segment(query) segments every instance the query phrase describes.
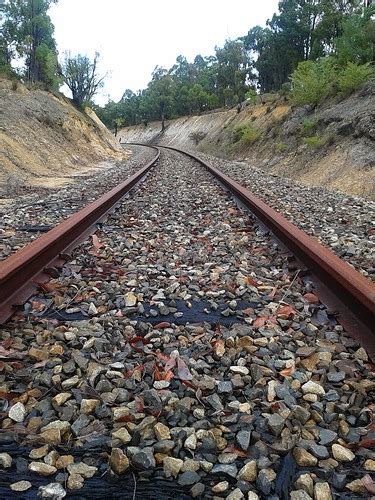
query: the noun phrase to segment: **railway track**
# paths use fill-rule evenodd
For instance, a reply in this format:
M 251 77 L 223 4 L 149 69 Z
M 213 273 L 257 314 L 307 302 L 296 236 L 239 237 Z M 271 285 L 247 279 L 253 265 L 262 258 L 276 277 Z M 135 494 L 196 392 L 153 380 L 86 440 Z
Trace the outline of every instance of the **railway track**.
M 245 497 L 249 490 L 265 498 L 272 493 L 287 499 L 291 490 L 314 490 L 317 498 L 331 490 L 341 495 L 366 494 L 360 471 L 371 471 L 372 452 L 354 458 L 349 448 L 362 450 L 360 442 L 372 436 L 371 392 L 375 385 L 367 354 L 343 330 L 338 318 L 373 357 L 374 286 L 235 182 L 193 156 L 183 161 L 180 152 L 163 150 L 159 166 L 153 169 L 157 157 L 129 180 L 0 264 L 0 310 L 2 323 L 11 317 L 15 300 L 20 303 L 34 294 L 24 310 L 16 313 L 4 327 L 0 345 L 4 365 L 0 377 L 6 394 L 1 437 L 12 457 L 15 441 L 29 448 L 50 443 L 45 455 L 63 483 L 72 493 L 80 482 L 70 464 L 67 477 L 55 467 L 51 449 L 95 467 L 95 479 L 101 470 L 109 476 L 108 457 L 112 469 L 129 474 L 127 459 L 138 472 L 135 481 L 148 481 L 151 489 L 158 477 L 173 476 L 180 495 Z M 289 250 L 278 244 L 242 206 L 247 206 Z M 14 463 L 0 485 L 5 489 L 13 480 Z M 222 187 L 212 182 L 212 173 L 236 198 L 240 209 Z M 81 476 L 81 494 L 90 494 L 90 481 Z M 130 197 L 123 201 L 123 194 L 134 188 Z M 117 210 L 104 218 L 117 202 Z M 77 445 L 86 451 L 77 456 Z M 102 454 L 89 452 L 93 448 L 102 450 Z M 31 485 L 35 476 L 27 470 Z M 322 302 L 335 311 L 333 316 Z M 137 184 L 148 172 L 148 179 Z M 62 274 L 57 269 L 65 263 Z

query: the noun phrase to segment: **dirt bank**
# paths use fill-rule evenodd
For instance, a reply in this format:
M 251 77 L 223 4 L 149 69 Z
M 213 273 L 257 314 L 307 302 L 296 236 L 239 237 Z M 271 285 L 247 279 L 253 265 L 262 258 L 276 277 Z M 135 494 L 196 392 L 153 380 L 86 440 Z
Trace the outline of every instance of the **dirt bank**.
M 185 117 L 169 121 L 166 130 L 161 134 L 159 121 L 145 126 L 129 127 L 121 130 L 120 134 L 123 142 L 152 142 L 205 152 L 221 157 L 246 161 L 250 165 L 257 166 L 270 173 L 299 181 L 307 185 L 328 187 L 342 192 L 375 199 L 375 82 L 371 82 L 359 92 L 345 99 L 334 98 L 314 110 L 309 107 L 293 107 L 287 99 L 272 95 L 263 97 L 264 102 L 246 106 L 239 115 L 235 110 L 228 110 L 197 116 Z
M 30 90 L 18 82 L 0 79 L 0 199 L 15 196 L 27 190 L 38 188 L 56 188 L 61 187 L 72 181 L 74 177 L 84 175 L 98 168 L 108 168 L 110 160 L 119 161 L 124 158 L 124 153 L 112 136 L 91 110 L 84 113 L 78 110 L 64 97 L 40 90 Z

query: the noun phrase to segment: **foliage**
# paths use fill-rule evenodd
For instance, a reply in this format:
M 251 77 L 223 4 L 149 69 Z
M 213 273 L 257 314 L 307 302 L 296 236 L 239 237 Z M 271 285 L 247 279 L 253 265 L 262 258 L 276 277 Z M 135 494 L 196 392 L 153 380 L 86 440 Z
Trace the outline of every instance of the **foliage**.
M 194 142 L 196 146 L 204 139 L 207 134 L 205 132 L 201 131 L 197 131 L 189 134 L 189 138 Z
M 253 143 L 259 139 L 261 135 L 260 131 L 252 124 L 242 124 L 235 127 L 233 137 L 232 139 L 234 143 L 240 142 L 244 144 L 249 145 Z
M 249 103 L 254 104 L 256 103 L 257 95 L 256 91 L 254 89 L 250 89 L 246 92 L 245 97 L 246 99 Z
M 282 142 L 278 143 L 276 143 L 275 146 L 275 151 L 281 153 L 285 151 L 286 151 L 287 147 L 287 144 L 286 144 Z
M 346 18 L 343 22 L 341 35 L 335 41 L 335 52 L 338 63 L 341 67 L 345 67 L 349 62 L 357 64 L 364 64 L 374 60 L 375 24 L 371 17 L 375 15 L 375 5 L 369 7 L 363 12 L 355 14 Z
M 54 27 L 48 14 L 48 10 L 51 4 L 58 0 L 9 0 L 3 8 L 4 16 L 0 38 L 2 48 L 0 52 L 0 65 L 10 65 L 14 59 L 25 58 L 25 67 L 21 71 L 22 75 L 30 83 L 42 82 L 47 88 L 58 89 L 58 70 L 56 44 L 53 36 Z
M 304 119 L 302 124 L 304 133 L 307 136 L 312 135 L 316 130 L 317 126 L 317 122 L 315 119 L 307 118 L 305 119 Z
M 119 103 L 109 102 L 105 108 L 97 108 L 98 116 L 111 127 L 120 116 L 127 125 L 146 123 L 150 120 L 159 120 L 197 113 L 222 107 L 233 107 L 245 99 L 255 103 L 258 90 L 263 94 L 277 91 L 279 96 L 287 97 L 291 94 L 296 104 L 310 104 L 314 106 L 336 91 L 343 74 L 346 79 L 353 68 L 348 67 L 349 62 L 362 65 L 372 60 L 375 37 L 375 25 L 371 15 L 375 10 L 375 6 L 364 8 L 362 0 L 280 0 L 277 14 L 267 21 L 266 27 L 255 26 L 244 36 L 236 40 L 227 40 L 223 47 L 215 47 L 215 54 L 207 57 L 198 54 L 191 63 L 182 55 L 178 56 L 174 65 L 170 69 L 156 67 L 147 88 L 136 93 L 127 90 Z M 262 103 L 266 98 L 261 94 Z
M 299 105 L 311 104 L 315 106 L 332 93 L 336 82 L 336 70 L 332 58 L 324 58 L 317 61 L 307 61 L 301 62 L 291 76 L 292 90 L 292 97 L 295 103 Z
M 99 53 L 96 53 L 92 62 L 88 56 L 79 54 L 74 57 L 66 54 L 63 66 L 63 79 L 65 83 L 69 88 L 72 93 L 73 102 L 80 107 L 87 103 L 89 103 L 98 91 L 103 85 L 105 76 L 99 78 L 97 68 L 99 57 Z
M 341 73 L 338 77 L 338 88 L 340 92 L 344 95 L 348 95 L 357 90 L 365 83 L 374 76 L 374 71 L 372 67 L 367 63 L 367 64 L 360 65 L 349 62 L 345 69 Z
M 309 137 L 304 137 L 303 141 L 306 145 L 314 149 L 318 149 L 324 147 L 324 146 L 332 143 L 334 139 L 333 135 L 328 134 L 327 135 L 321 136 L 317 136 L 317 135 Z

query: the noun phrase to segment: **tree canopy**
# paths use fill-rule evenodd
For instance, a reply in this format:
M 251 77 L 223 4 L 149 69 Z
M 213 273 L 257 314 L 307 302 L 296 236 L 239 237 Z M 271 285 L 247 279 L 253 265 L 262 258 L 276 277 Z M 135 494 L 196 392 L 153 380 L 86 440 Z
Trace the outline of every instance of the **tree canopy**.
M 111 101 L 103 108 L 97 108 L 98 114 L 109 127 L 113 127 L 115 123 L 125 125 L 139 124 L 158 119 L 164 123 L 164 119 L 198 113 L 222 107 L 235 106 L 246 98 L 253 100 L 257 92 L 272 92 L 280 90 L 285 83 L 294 83 L 299 92 L 303 91 L 306 80 L 315 85 L 309 97 L 315 102 L 335 86 L 326 80 L 335 73 L 338 79 L 339 68 L 345 69 L 349 63 L 363 65 L 374 59 L 375 32 L 373 18 L 374 8 L 371 1 L 353 0 L 280 0 L 277 11 L 267 22 L 266 27 L 256 26 L 250 29 L 246 35 L 236 40 L 227 40 L 223 47 L 216 47 L 214 55 L 206 57 L 199 54 L 191 63 L 182 55 L 178 56 L 174 65 L 169 69 L 157 67 L 146 89 L 135 92 L 127 89 L 118 104 Z M 324 78 L 319 82 L 312 81 L 318 76 L 324 74 Z M 296 77 L 291 78 L 301 63 L 301 68 Z M 358 70 L 360 74 L 369 74 L 365 69 Z M 324 58 L 330 58 L 329 62 L 325 63 Z M 356 71 L 351 66 L 348 71 Z

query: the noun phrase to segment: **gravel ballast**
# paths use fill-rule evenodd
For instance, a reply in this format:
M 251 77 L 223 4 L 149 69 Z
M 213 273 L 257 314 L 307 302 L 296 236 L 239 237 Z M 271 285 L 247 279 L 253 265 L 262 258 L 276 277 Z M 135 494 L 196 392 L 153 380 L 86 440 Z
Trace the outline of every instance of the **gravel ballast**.
M 134 147 L 128 146 L 126 150 L 130 150 L 134 153 L 125 162 L 113 162 L 103 165 L 103 170 L 89 176 L 80 177 L 76 178 L 74 183 L 61 189 L 50 190 L 42 188 L 35 188 L 33 193 L 20 197 L 8 206 L 0 208 L 0 261 L 4 259 L 65 219 L 125 180 L 154 157 L 157 152 L 147 147 Z
M 1 470 L 0 493 L 27 490 L 48 499 L 90 494 L 90 488 L 125 484 L 123 490 L 132 499 L 157 491 L 158 498 L 296 498 L 313 499 L 367 497 L 375 464 L 373 420 L 374 371 L 365 351 L 332 320 L 314 294 L 313 284 L 301 281 L 288 254 L 260 228 L 250 214 L 242 211 L 204 169 L 179 154 L 163 151 L 160 163 L 129 195 L 93 236 L 74 251 L 60 277 L 49 282 L 41 295 L 32 298 L 25 307 L 26 317 L 19 312 L 0 332 Z M 68 321 L 69 315 L 78 315 L 79 319 Z
M 244 162 L 226 160 L 202 153 L 193 153 L 246 187 L 274 209 L 281 213 L 291 222 L 310 235 L 314 236 L 319 241 L 330 248 L 341 258 L 347 261 L 360 272 L 371 280 L 375 280 L 375 202 L 359 197 L 347 195 L 320 187 L 309 187 L 295 181 L 269 174 L 261 169 Z

